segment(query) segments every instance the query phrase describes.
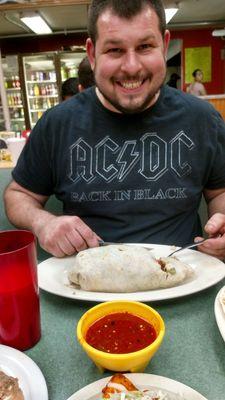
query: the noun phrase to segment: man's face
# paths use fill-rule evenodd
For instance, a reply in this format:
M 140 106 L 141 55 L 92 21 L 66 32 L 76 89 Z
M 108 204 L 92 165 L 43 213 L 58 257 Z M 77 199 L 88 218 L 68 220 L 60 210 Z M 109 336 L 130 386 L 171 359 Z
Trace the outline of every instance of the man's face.
M 158 26 L 158 18 L 155 12 L 151 8 L 147 7 L 136 16 L 129 20 L 121 18 L 112 13 L 110 9 L 105 10 L 100 16 L 97 23 L 98 35 L 95 46 L 89 38 L 87 41 L 87 50 L 90 62 L 95 74 L 95 78 L 97 87 L 97 93 L 100 100 L 105 107 L 113 111 L 128 113 L 140 112 L 147 108 L 155 102 L 159 93 L 159 90 L 164 81 L 166 72 L 166 65 L 165 58 L 169 41 L 169 33 L 167 30 L 163 39 Z

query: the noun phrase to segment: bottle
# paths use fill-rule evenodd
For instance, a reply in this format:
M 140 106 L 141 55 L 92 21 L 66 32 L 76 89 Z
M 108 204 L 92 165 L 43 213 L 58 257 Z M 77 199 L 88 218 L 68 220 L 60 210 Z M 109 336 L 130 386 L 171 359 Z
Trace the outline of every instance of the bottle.
M 19 76 L 15 76 L 15 87 L 20 88 L 20 83 Z
M 37 115 L 38 119 L 42 117 L 41 116 L 43 115 L 43 112 L 42 111 L 38 111 Z
M 41 85 L 41 89 L 40 92 L 41 90 L 41 95 L 44 96 L 46 95 L 46 90 L 45 85 Z
M 4 77 L 4 85 L 7 90 L 8 87 L 8 80 L 7 82 L 6 77 Z
M 14 119 L 18 119 L 20 116 L 18 109 L 15 109 L 13 113 L 13 117 Z
M 16 77 L 12 76 L 12 87 L 15 88 L 16 86 L 15 78 Z
M 22 102 L 21 93 L 18 93 L 17 95 L 18 105 L 21 106 L 22 104 Z
M 15 92 L 13 95 L 13 104 L 17 106 L 18 104 L 18 98 Z
M 24 118 L 24 110 L 22 107 L 20 110 L 20 118 Z
M 35 83 L 34 88 L 34 96 L 39 96 L 40 95 L 39 86 L 38 87 L 37 83 Z
M 30 85 L 29 88 L 29 94 L 30 96 L 34 96 L 34 90 L 33 85 Z

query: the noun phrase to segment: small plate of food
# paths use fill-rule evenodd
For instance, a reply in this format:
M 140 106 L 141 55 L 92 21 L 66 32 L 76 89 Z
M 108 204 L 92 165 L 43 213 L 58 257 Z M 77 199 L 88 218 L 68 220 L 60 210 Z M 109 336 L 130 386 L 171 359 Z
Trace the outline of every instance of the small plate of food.
M 192 388 L 181 383 L 165 377 L 150 374 L 138 373 L 129 373 L 124 375 L 119 373 L 110 377 L 101 379 L 93 383 L 88 385 L 72 395 L 68 400 L 207 400 L 206 398 Z
M 48 400 L 48 392 L 45 379 L 40 369 L 33 360 L 22 352 L 11 347 L 3 345 L 0 345 L 0 399 L 21 400 Z
M 225 286 L 221 288 L 216 297 L 214 305 L 214 311 L 217 324 L 218 327 L 222 337 L 225 342 Z
M 214 285 L 225 277 L 224 263 L 218 259 L 194 250 L 184 250 L 173 257 L 166 257 L 173 250 L 174 246 L 152 245 L 145 245 L 137 244 L 111 245 L 84 250 L 77 255 L 63 258 L 52 257 L 38 264 L 38 279 L 40 288 L 51 293 L 73 299 L 98 302 L 115 300 L 154 301 L 173 299 L 198 292 Z

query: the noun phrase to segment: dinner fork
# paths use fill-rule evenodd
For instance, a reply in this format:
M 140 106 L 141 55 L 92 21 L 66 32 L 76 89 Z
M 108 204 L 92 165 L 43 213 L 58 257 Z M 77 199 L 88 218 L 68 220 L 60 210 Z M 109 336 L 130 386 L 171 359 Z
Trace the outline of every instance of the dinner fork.
M 203 238 L 205 239 L 202 239 L 194 243 L 181 247 L 172 252 L 168 255 L 166 256 L 169 257 L 180 251 L 185 250 L 183 249 L 188 249 L 193 248 L 199 245 L 205 241 L 207 240 L 207 238 Z

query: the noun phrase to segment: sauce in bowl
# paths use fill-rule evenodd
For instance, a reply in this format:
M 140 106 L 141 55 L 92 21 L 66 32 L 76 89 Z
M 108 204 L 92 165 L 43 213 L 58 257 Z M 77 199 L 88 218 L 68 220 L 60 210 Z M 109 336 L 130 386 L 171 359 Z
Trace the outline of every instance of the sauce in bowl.
M 87 343 L 98 350 L 113 354 L 124 354 L 138 351 L 148 346 L 155 341 L 157 335 L 155 329 L 149 322 L 142 318 L 127 312 L 120 312 L 107 315 L 97 320 L 88 328 L 85 339 Z

